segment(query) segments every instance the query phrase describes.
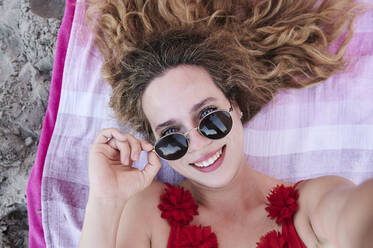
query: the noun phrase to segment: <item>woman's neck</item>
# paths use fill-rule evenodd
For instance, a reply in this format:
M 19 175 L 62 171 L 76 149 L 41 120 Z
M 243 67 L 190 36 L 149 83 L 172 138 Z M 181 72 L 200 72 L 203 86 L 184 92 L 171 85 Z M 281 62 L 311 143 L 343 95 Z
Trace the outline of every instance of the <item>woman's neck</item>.
M 254 209 L 266 201 L 266 197 L 271 189 L 277 184 L 286 183 L 263 174 L 252 169 L 249 165 L 245 157 L 243 157 L 240 168 L 234 177 L 228 184 L 220 188 L 208 188 L 195 182 L 187 180 L 182 183 L 181 185 L 190 190 L 196 202 L 203 207 L 211 211 L 217 210 L 221 213 L 225 212 L 229 213 L 230 212 L 250 211 L 250 209 Z

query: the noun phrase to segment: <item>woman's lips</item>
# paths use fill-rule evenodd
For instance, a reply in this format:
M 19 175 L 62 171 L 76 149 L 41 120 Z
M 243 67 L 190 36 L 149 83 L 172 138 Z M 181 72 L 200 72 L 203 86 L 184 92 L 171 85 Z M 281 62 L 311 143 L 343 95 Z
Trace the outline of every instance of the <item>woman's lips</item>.
M 202 172 L 210 172 L 216 170 L 218 168 L 219 168 L 223 161 L 225 156 L 226 146 L 225 144 L 221 149 L 222 149 L 222 152 L 220 156 L 215 162 L 210 165 L 206 167 L 199 167 L 193 164 L 191 164 L 193 167 Z M 216 152 L 211 155 L 213 155 L 220 150 L 217 150 Z M 208 156 L 207 159 L 209 158 Z
M 222 149 L 221 146 L 220 148 L 212 152 L 206 154 L 196 161 L 192 163 L 191 164 L 193 165 L 197 163 L 200 163 L 207 160 L 214 155 L 220 150 Z

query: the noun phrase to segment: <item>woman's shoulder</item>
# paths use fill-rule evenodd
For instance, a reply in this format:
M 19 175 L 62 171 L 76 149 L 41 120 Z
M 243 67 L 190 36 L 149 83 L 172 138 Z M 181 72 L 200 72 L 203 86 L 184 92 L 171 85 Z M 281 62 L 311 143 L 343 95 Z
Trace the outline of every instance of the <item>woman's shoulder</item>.
M 164 183 L 153 181 L 151 185 L 144 190 L 136 194 L 128 201 L 123 210 L 118 229 L 118 247 L 126 247 L 141 244 L 149 244 L 150 240 L 153 242 L 154 236 L 158 237 L 155 232 L 155 230 L 163 231 L 163 229 L 167 230 L 167 224 L 160 216 L 160 211 L 158 208 L 160 197 L 166 186 Z M 164 233 L 168 234 L 165 230 Z M 156 245 L 151 247 L 157 247 Z M 160 240 L 166 239 L 164 238 Z
M 301 193 L 304 192 L 308 193 L 306 194 L 312 193 L 317 195 L 317 193 L 324 193 L 338 187 L 349 186 L 355 185 L 354 184 L 354 183 L 348 179 L 347 179 L 343 177 L 332 175 L 328 175 L 330 176 L 323 176 L 315 178 L 304 180 L 301 181 L 293 185 L 297 188 L 296 189 Z
M 320 200 L 329 192 L 341 187 L 347 187 L 355 185 L 351 181 L 343 177 L 337 176 L 331 175 L 333 176 L 323 176 L 315 178 L 304 180 L 294 185 L 299 193 L 299 198 L 300 204 L 306 205 L 311 208 L 315 207 Z
M 133 196 L 128 202 L 126 206 L 126 208 L 131 208 L 131 212 L 132 211 L 143 213 L 144 211 L 148 212 L 151 210 L 157 210 L 157 206 L 159 202 L 160 198 L 160 196 L 163 192 L 166 186 L 164 183 L 157 181 L 153 181 L 147 188 Z
M 323 176 L 318 178 L 308 179 L 303 181 L 294 186 L 299 194 L 298 204 L 299 208 L 295 216 L 294 223 L 298 233 L 307 247 L 329 247 L 330 243 L 329 242 L 320 231 L 320 223 L 324 223 L 328 215 L 321 215 L 322 211 L 319 210 L 326 207 L 325 202 L 330 200 L 337 199 L 335 192 L 342 192 L 341 189 L 346 189 L 355 185 L 351 181 L 345 178 L 337 176 Z M 326 212 L 330 215 L 331 211 L 337 212 L 337 207 L 334 205 L 328 205 Z
M 354 183 L 347 179 L 342 177 L 336 176 L 322 176 L 320 177 L 304 180 L 294 185 L 297 190 L 299 194 L 298 204 L 299 208 L 297 215 L 302 215 L 307 216 L 307 219 L 314 215 L 315 211 L 319 208 L 321 202 L 328 197 L 330 193 L 342 188 L 354 186 Z

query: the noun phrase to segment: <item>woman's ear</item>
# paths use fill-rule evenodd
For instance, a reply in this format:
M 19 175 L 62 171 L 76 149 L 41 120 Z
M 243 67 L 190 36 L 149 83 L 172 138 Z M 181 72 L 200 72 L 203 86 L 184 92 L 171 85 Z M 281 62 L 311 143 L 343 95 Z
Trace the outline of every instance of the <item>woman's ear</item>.
M 232 100 L 230 101 L 233 108 L 234 112 L 238 113 L 238 114 L 241 120 L 243 117 L 243 113 L 240 108 L 238 104 L 235 100 Z

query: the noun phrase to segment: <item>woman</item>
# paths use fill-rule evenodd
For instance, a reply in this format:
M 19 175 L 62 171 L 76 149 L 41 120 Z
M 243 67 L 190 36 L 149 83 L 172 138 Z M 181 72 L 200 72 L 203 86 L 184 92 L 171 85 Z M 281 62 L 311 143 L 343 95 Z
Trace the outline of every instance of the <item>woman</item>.
M 91 6 L 89 12 L 93 17 L 97 45 L 104 58 L 103 75 L 113 87 L 112 106 L 120 120 L 145 135 L 146 140 L 140 140 L 129 134 L 124 134 L 115 129 L 102 130 L 93 145 L 90 154 L 90 192 L 80 243 L 81 247 L 301 247 L 371 247 L 373 216 L 372 210 L 373 179 L 357 186 L 345 179 L 337 177 L 322 177 L 293 184 L 269 177 L 251 169 L 243 153 L 243 126 L 278 90 L 293 87 L 304 87 L 322 81 L 343 67 L 343 52 L 352 33 L 350 28 L 344 41 L 336 53 L 329 52 L 328 47 L 343 33 L 354 18 L 356 4 L 352 1 L 303 1 L 268 1 L 251 5 L 245 1 L 234 3 L 225 1 L 207 2 L 151 1 L 96 3 Z M 160 158 L 169 160 L 169 164 L 187 179 L 178 187 L 163 184 L 152 180 L 161 167 Z M 131 167 L 133 161 L 138 160 L 140 151 L 148 151 L 148 163 L 142 172 Z

